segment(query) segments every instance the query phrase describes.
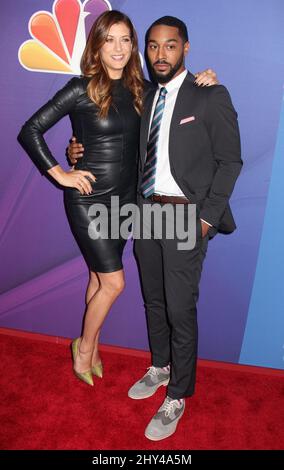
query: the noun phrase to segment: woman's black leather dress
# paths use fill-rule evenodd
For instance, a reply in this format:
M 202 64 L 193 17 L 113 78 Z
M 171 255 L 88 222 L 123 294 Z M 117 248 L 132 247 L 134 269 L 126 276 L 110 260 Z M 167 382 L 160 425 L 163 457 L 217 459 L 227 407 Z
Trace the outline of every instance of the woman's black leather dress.
M 96 177 L 96 182 L 91 182 L 93 190 L 91 195 L 82 195 L 76 188 L 64 188 L 64 202 L 70 227 L 89 268 L 93 271 L 105 273 L 112 272 L 122 269 L 122 254 L 126 240 L 120 236 L 111 238 L 111 202 L 115 203 L 112 196 L 120 197 L 115 202 L 119 201 L 119 208 L 123 205 L 129 203 L 136 203 L 136 197 L 138 146 L 140 119 L 133 105 L 133 99 L 130 91 L 123 86 L 122 80 L 113 80 L 113 102 L 106 119 L 100 119 L 97 114 L 98 108 L 88 97 L 86 91 L 88 79 L 74 77 L 56 95 L 27 121 L 20 132 L 18 139 L 40 171 L 44 173 L 58 163 L 51 153 L 43 137 L 46 131 L 65 115 L 69 114 L 72 124 L 73 134 L 84 147 L 84 156 L 78 160 L 75 169 L 83 169 L 92 172 Z M 97 212 L 98 220 L 95 216 L 94 204 L 104 204 L 104 210 Z M 120 216 L 118 220 L 120 224 L 127 217 Z M 112 218 L 119 215 L 112 211 Z M 106 227 L 108 234 L 108 238 L 100 238 L 106 236 Z M 100 219 L 100 224 L 95 223 Z

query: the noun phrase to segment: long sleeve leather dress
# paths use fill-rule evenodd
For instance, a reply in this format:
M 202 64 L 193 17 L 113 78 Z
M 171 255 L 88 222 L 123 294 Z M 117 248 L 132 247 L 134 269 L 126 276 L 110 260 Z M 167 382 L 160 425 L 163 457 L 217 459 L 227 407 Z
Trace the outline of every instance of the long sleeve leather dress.
M 98 118 L 98 108 L 89 98 L 86 91 L 88 79 L 84 77 L 74 77 L 48 102 L 33 115 L 24 125 L 18 137 L 19 141 L 41 173 L 43 174 L 49 169 L 58 164 L 47 145 L 43 137 L 44 133 L 64 116 L 69 115 L 72 125 L 74 135 L 84 147 L 84 156 L 76 162 L 75 169 L 83 169 L 92 172 L 96 177 L 96 182 L 91 182 L 93 191 L 91 195 L 86 194 L 82 195 L 76 188 L 64 187 L 64 202 L 67 216 L 73 234 L 90 270 L 103 273 L 112 272 L 122 269 L 122 254 L 126 239 L 120 236 L 111 236 L 111 222 L 120 224 L 127 218 L 118 214 L 113 208 L 119 201 L 119 209 L 124 204 L 136 202 L 138 146 L 140 119 L 133 105 L 133 97 L 129 90 L 125 88 L 121 79 L 112 81 L 112 104 L 106 119 Z M 114 204 L 111 196 L 116 196 Z M 104 206 L 93 206 L 100 203 Z M 102 208 L 99 212 L 94 208 Z

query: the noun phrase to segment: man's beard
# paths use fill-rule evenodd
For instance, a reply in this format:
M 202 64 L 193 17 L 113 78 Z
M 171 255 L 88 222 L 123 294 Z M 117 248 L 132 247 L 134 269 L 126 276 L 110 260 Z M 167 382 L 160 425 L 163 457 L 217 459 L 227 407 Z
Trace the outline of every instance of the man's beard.
M 150 64 L 150 72 L 152 76 L 155 81 L 161 84 L 163 84 L 167 83 L 172 80 L 172 79 L 176 73 L 181 67 L 183 64 L 184 58 L 183 53 L 174 66 L 173 66 L 165 61 L 164 60 L 158 61 L 153 64 L 154 65 Z M 157 70 L 152 66 L 157 64 L 166 64 L 170 66 L 170 71 L 165 75 L 156 71 Z

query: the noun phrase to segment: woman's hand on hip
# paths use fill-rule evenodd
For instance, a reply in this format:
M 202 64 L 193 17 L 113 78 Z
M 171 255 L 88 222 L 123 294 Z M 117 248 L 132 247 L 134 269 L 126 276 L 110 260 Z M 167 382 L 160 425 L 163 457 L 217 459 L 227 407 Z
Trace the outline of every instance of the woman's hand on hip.
M 96 182 L 96 178 L 90 171 L 82 170 L 76 170 L 73 168 L 67 172 L 62 169 L 59 165 L 55 165 L 57 166 L 52 167 L 48 172 L 58 183 L 65 187 L 72 187 L 78 189 L 82 195 L 85 194 L 92 194 L 92 187 L 90 181 Z

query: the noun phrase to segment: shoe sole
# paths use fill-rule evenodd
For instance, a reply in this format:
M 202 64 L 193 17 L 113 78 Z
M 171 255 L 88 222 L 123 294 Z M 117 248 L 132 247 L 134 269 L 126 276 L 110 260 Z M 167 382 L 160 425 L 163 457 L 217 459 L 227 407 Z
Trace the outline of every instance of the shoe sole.
M 160 386 L 167 386 L 169 382 L 170 379 L 168 379 L 166 380 L 161 382 L 154 387 L 153 386 L 151 393 L 150 391 L 147 395 L 139 396 L 131 396 L 129 393 L 128 396 L 130 398 L 136 400 L 144 399 L 150 397 L 154 395 Z
M 176 424 L 174 428 L 171 432 L 166 435 L 165 435 L 162 437 L 153 437 L 149 435 L 148 436 L 145 431 L 145 434 L 144 434 L 147 439 L 154 441 L 159 441 L 167 438 L 174 434 L 175 432 L 179 421 L 182 417 L 184 413 L 185 409 L 185 406 L 181 414 L 178 418 Z

